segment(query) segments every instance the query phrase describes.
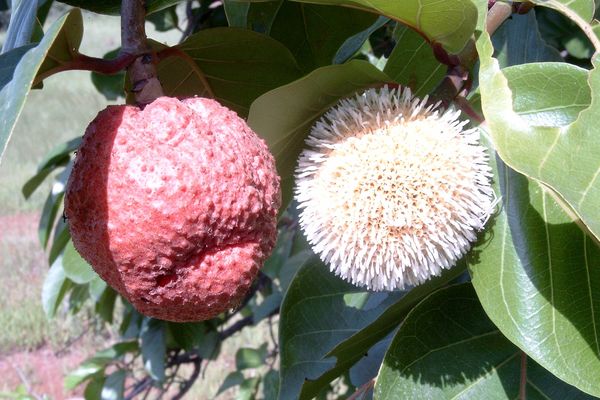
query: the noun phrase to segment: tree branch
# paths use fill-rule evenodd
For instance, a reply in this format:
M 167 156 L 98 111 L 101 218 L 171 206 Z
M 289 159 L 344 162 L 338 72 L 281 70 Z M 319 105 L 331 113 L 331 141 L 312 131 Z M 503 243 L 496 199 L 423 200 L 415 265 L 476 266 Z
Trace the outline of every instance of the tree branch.
M 135 94 L 135 98 L 138 105 L 143 106 L 164 95 L 162 88 L 157 76 L 157 72 L 155 64 L 156 60 L 156 55 L 151 50 L 147 43 L 147 39 L 145 31 L 145 13 L 144 0 L 123 0 L 121 8 L 121 27 L 122 53 L 132 55 L 136 57 L 132 63 L 128 66 L 128 70 L 131 86 L 131 91 Z
M 471 69 L 478 57 L 474 41 L 470 40 L 458 56 L 454 58 L 447 56 L 447 63 L 439 52 L 443 50 L 437 49 L 436 58 L 449 66 L 447 75 L 432 93 L 432 98 L 441 101 L 446 106 L 453 102 L 460 93 L 466 94 L 470 90 L 471 82 L 469 71 Z M 491 6 L 487 14 L 486 20 L 487 32 L 491 35 L 500 27 L 502 23 L 512 15 L 513 9 L 512 5 L 504 2 L 494 2 Z
M 527 356 L 525 352 L 521 351 L 521 367 L 520 380 L 519 399 L 522 400 L 526 400 L 527 372 Z
M 174 400 L 178 400 L 182 399 L 184 395 L 188 392 L 200 374 L 201 358 L 199 358 L 193 361 L 194 370 L 191 375 L 185 382 L 181 387 L 179 391 L 172 399 Z

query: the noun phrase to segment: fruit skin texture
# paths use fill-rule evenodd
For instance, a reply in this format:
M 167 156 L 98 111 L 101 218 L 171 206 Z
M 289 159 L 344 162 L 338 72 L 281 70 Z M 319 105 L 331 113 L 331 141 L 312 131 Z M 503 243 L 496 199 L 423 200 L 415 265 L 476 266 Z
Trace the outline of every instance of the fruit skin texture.
M 132 303 L 137 310 L 146 315 L 170 321 L 196 321 L 208 319 L 239 305 L 275 244 L 277 211 L 280 205 L 280 187 L 273 157 L 264 142 L 233 112 L 211 99 L 193 98 L 182 100 L 162 96 L 141 110 L 133 106 L 110 106 L 101 112 L 87 128 L 66 188 L 65 207 L 74 246 L 106 282 Z

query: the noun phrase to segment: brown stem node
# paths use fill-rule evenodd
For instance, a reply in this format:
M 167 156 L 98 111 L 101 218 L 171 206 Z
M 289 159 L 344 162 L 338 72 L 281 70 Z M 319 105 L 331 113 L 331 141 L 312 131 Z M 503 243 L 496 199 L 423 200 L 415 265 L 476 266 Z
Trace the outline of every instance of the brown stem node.
M 144 0 L 123 0 L 121 10 L 121 26 L 122 54 L 130 54 L 136 57 L 134 61 L 127 68 L 132 89 L 136 102 L 139 106 L 143 106 L 164 95 L 158 76 L 154 60 L 156 56 L 152 53 L 147 41 L 145 30 L 145 18 L 146 12 Z

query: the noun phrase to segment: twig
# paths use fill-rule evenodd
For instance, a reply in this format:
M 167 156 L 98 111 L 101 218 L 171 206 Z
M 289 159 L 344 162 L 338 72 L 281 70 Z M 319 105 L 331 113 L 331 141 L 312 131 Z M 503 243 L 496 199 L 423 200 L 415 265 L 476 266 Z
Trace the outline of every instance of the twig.
M 461 96 L 457 96 L 454 101 L 457 106 L 471 119 L 479 124 L 483 123 L 485 119 L 478 113 L 472 108 L 471 104 L 467 101 L 465 97 Z
M 191 375 L 180 388 L 179 393 L 173 396 L 172 400 L 178 400 L 182 399 L 184 395 L 188 392 L 198 377 L 200 373 L 201 362 L 201 358 L 196 359 L 193 364 L 194 365 L 194 369 Z
M 502 24 L 502 23 L 512 15 L 513 9 L 512 5 L 508 3 L 498 1 L 500 2 L 495 2 L 488 12 L 486 20 L 486 29 L 490 37 Z
M 526 396 L 527 374 L 527 356 L 525 352 L 521 351 L 521 363 L 520 380 L 519 399 L 522 400 L 526 400 Z
M 449 66 L 447 75 L 433 92 L 431 98 L 442 102 L 446 106 L 454 101 L 460 93 L 466 93 L 470 89 L 471 79 L 468 72 L 471 68 L 477 59 L 477 51 L 473 40 L 470 40 L 461 53 L 456 57 L 444 55 L 444 49 L 434 47 L 434 52 L 439 60 Z M 512 15 L 513 8 L 510 4 L 503 2 L 495 2 L 489 10 L 486 18 L 487 30 L 491 36 L 499 27 L 502 23 Z
M 146 376 L 134 386 L 132 391 L 123 399 L 128 400 L 132 400 L 139 394 L 145 391 L 149 386 L 151 389 L 152 381 L 151 377 L 147 376 Z
M 250 315 L 239 320 L 232 325 L 228 328 L 220 332 L 219 333 L 219 337 L 221 341 L 226 339 L 236 333 L 240 331 L 247 326 L 252 325 L 254 322 L 253 315 Z M 279 307 L 270 312 L 267 317 L 275 315 L 280 312 L 279 311 Z
M 126 68 L 136 57 L 131 54 L 119 54 L 116 58 L 108 60 L 100 58 L 92 57 L 78 53 L 73 59 L 58 66 L 45 71 L 37 75 L 34 81 L 34 86 L 40 83 L 48 77 L 59 72 L 74 70 L 83 70 L 92 71 L 107 75 L 115 74 Z
M 164 95 L 162 88 L 157 76 L 157 72 L 155 64 L 156 55 L 152 53 L 147 41 L 144 24 L 145 24 L 145 13 L 144 0 L 123 0 L 121 8 L 121 29 L 122 53 L 134 55 L 136 58 L 127 68 L 131 84 L 131 90 L 135 95 L 136 102 L 141 106 L 151 103 L 155 99 Z
M 16 372 L 23 384 L 27 392 L 27 394 L 33 397 L 37 400 L 42 400 L 42 397 L 34 392 L 33 391 L 31 386 L 29 382 L 26 377 L 18 366 L 14 365 L 12 365 L 13 368 Z
M 87 334 L 90 328 L 90 324 L 87 324 L 86 328 L 77 336 L 74 338 L 69 339 L 61 349 L 57 350 L 54 354 L 56 357 L 61 356 L 67 352 L 74 343 L 78 341 L 86 334 Z
M 194 14 L 192 9 L 192 5 L 194 0 L 188 0 L 186 3 L 185 8 L 187 20 L 187 25 L 183 31 L 182 36 L 179 42 L 183 42 L 193 31 L 197 23 L 197 18 Z

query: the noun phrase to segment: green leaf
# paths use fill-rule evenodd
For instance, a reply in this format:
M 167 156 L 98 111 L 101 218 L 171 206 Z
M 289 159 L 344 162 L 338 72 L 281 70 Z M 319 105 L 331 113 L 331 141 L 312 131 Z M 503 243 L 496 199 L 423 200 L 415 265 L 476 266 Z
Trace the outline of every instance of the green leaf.
M 355 387 L 359 387 L 376 378 L 381 366 L 385 353 L 389 346 L 392 340 L 392 335 L 390 334 L 370 348 L 359 361 L 351 367 L 348 374 L 350 381 Z
M 15 69 L 18 64 L 23 56 L 30 50 L 36 46 L 35 44 L 29 44 L 21 47 L 15 48 L 11 50 L 0 55 L 0 89 L 4 87 L 7 83 L 11 81 Z
M 267 344 L 265 343 L 257 349 L 247 348 L 239 348 L 236 354 L 236 366 L 237 370 L 242 370 L 250 368 L 257 368 L 263 365 L 268 354 L 267 348 Z
M 89 298 L 89 289 L 87 284 L 74 284 L 73 289 L 69 292 L 68 308 L 71 313 L 75 314 L 79 312 L 84 304 Z
M 345 340 L 339 342 L 326 356 L 331 357 L 336 357 L 335 367 L 317 381 L 330 381 L 359 361 L 364 354 L 369 354 L 376 349 L 374 347 L 400 324 L 410 310 L 424 298 L 433 291 L 460 277 L 466 270 L 466 260 L 462 259 L 454 268 L 445 271 L 440 275 L 406 292 L 400 294 L 399 298 L 382 312 L 371 322 Z
M 97 303 L 101 301 L 102 297 L 106 290 L 107 286 L 106 282 L 104 281 L 96 274 L 93 279 L 89 283 L 89 293 L 91 298 Z
M 260 377 L 256 377 L 250 378 L 244 380 L 241 384 L 237 396 L 234 398 L 237 400 L 251 400 L 255 399 L 255 396 L 258 390 L 258 387 L 260 383 Z
M 119 15 L 121 7 L 121 0 L 60 0 L 60 2 L 68 4 L 72 6 L 81 8 L 98 13 L 113 15 Z M 156 12 L 178 3 L 183 2 L 183 0 L 145 0 L 145 6 L 148 14 Z
M 64 380 L 64 385 L 67 390 L 72 390 L 79 385 L 85 381 L 89 379 L 95 375 L 99 372 L 104 370 L 106 363 L 101 363 L 88 360 L 83 363 L 73 371 L 66 376 Z
M 481 306 L 471 284 L 467 283 L 442 289 L 423 300 L 407 317 L 394 338 L 385 356 L 375 387 L 375 397 L 382 400 L 403 398 L 434 399 L 503 399 L 510 400 L 519 398 L 521 376 L 525 378 L 525 393 L 528 399 L 592 399 L 581 392 L 559 380 L 530 360 L 522 360 L 523 353 L 500 333 L 497 327 L 489 320 Z
M 38 228 L 38 237 L 43 248 L 47 246 L 49 238 L 57 216 L 59 208 L 62 204 L 62 200 L 64 195 L 64 191 L 60 190 L 53 191 L 57 186 L 55 182 L 44 204 L 40 218 Z
M 152 23 L 157 31 L 161 32 L 165 32 L 173 29 L 177 29 L 179 21 L 178 16 L 176 10 L 176 6 L 173 6 L 166 8 L 147 16 L 146 20 Z
M 410 87 L 414 94 L 421 96 L 428 94 L 441 80 L 445 75 L 447 67 L 438 62 L 434 55 L 432 49 L 428 44 L 418 33 L 404 26 L 398 26 L 396 31 L 397 43 L 389 57 L 385 67 L 384 72 L 401 85 Z
M 374 321 L 400 297 L 400 293 L 388 294 L 380 294 L 371 306 L 360 309 L 347 306 L 343 297 L 348 294 L 363 292 L 363 289 L 354 286 L 336 277 L 314 256 L 306 261 L 297 273 L 288 289 L 281 307 L 279 333 L 281 353 L 281 373 L 280 398 L 311 398 L 332 380 L 339 376 L 342 370 L 338 370 L 322 379 L 319 378 L 336 365 L 336 359 L 328 355 L 337 345 Z M 358 353 L 357 358 L 361 357 L 363 353 Z
M 261 272 L 268 276 L 272 281 L 279 277 L 280 272 L 285 263 L 290 257 L 295 236 L 299 233 L 297 227 L 292 227 L 288 225 L 279 228 L 276 245 L 270 256 L 265 262 L 261 270 Z
M 59 70 L 62 65 L 72 60 L 79 55 L 78 51 L 83 37 L 83 21 L 80 10 L 76 9 L 68 13 L 68 18 L 56 39 L 52 44 L 44 60 L 37 73 L 37 79 L 40 79 L 42 74 L 46 77 Z
M 279 374 L 277 370 L 271 369 L 262 377 L 263 387 L 263 395 L 262 400 L 277 400 L 277 394 L 279 390 Z
M 218 332 L 214 331 L 207 331 L 204 335 L 199 343 L 196 351 L 201 358 L 206 359 L 216 359 L 219 353 L 220 349 L 220 341 Z
M 67 244 L 71 238 L 68 225 L 63 220 L 59 219 L 54 230 L 53 237 L 53 241 L 48 256 L 49 264 L 52 264 L 60 255 Z
M 72 241 L 70 239 L 64 249 L 63 258 L 63 268 L 67 277 L 74 282 L 78 284 L 85 284 L 91 281 L 98 276 L 91 267 L 79 254 L 73 245 Z
M 576 24 L 565 16 L 551 9 L 537 7 L 536 12 L 540 32 L 544 39 L 552 46 L 560 50 L 566 50 L 569 55 L 576 58 L 583 58 L 588 60 L 594 54 L 594 49 L 592 44 L 583 31 L 578 28 Z M 595 30 L 599 27 L 596 24 Z
M 94 379 L 90 380 L 86 387 L 84 391 L 84 399 L 89 400 L 101 400 L 102 391 L 105 381 L 104 375 L 99 377 L 95 377 Z
M 53 318 L 59 305 L 62 301 L 67 292 L 74 284 L 66 277 L 62 264 L 62 260 L 59 258 L 52 264 L 44 282 L 42 290 L 42 305 L 47 318 Z
M 113 323 L 113 316 L 117 294 L 115 290 L 107 286 L 104 290 L 100 298 L 97 302 L 95 306 L 95 310 L 101 318 L 105 321 L 109 323 Z M 99 277 L 96 279 L 100 279 Z
M 137 340 L 130 341 L 124 341 L 118 342 L 111 346 L 103 350 L 97 352 L 90 360 L 91 362 L 100 363 L 104 365 L 116 360 L 128 353 L 135 353 L 139 351 L 139 346 Z
M 523 15 L 514 14 L 509 20 L 505 21 L 495 33 L 492 38 L 495 51 L 494 57 L 498 59 L 500 66 L 504 67 L 526 63 L 546 61 L 563 61 L 559 51 L 548 45 L 541 37 L 538 27 L 535 10 L 531 10 L 527 14 Z
M 479 263 L 471 268 L 472 280 L 485 311 L 507 338 L 517 345 L 536 361 L 561 379 L 591 394 L 600 395 L 600 384 L 594 377 L 600 373 L 599 324 L 600 306 L 595 293 L 600 293 L 600 250 L 556 203 L 548 189 L 507 168 L 500 161 L 499 168 L 500 194 L 503 200 L 503 211 L 495 220 L 495 236 L 478 255 Z
M 277 291 L 267 297 L 258 305 L 253 307 L 253 324 L 256 325 L 261 321 L 266 318 L 274 312 L 279 308 L 282 300 L 282 296 L 281 292 Z
M 285 1 L 280 8 L 270 30 L 270 35 L 288 47 L 298 62 L 303 71 L 308 72 L 320 66 L 332 64 L 334 57 L 341 45 L 345 42 L 347 38 L 367 29 L 375 22 L 377 16 L 360 10 L 352 9 L 341 9 L 340 7 L 298 3 L 289 1 Z
M 101 392 L 101 396 L 102 400 L 123 400 L 124 396 L 124 387 L 126 375 L 127 375 L 125 370 L 119 369 L 108 376 L 105 381 Z
M 390 19 L 380 15 L 373 24 L 366 29 L 346 39 L 344 43 L 340 46 L 333 59 L 333 64 L 340 64 L 347 61 L 358 52 L 372 33 L 373 33 L 390 21 Z
M 252 2 L 248 11 L 247 20 L 247 28 L 257 32 L 260 32 L 266 34 L 270 34 L 271 28 L 280 8 L 286 0 L 273 0 L 275 1 L 256 2 Z
M 17 3 L 13 1 L 13 8 L 11 11 L 11 16 L 8 28 L 2 49 L 2 53 L 5 53 L 16 48 L 26 45 L 31 42 L 30 41 L 36 21 L 37 7 L 37 1 L 21 1 Z
M 77 10 L 73 10 L 53 23 L 40 43 L 24 55 L 14 70 L 13 77 L 11 81 L 2 87 L 0 91 L 0 160 L 3 155 L 17 120 L 23 108 L 27 96 L 30 90 L 36 75 L 55 41 L 60 42 L 65 35 L 71 30 L 76 29 L 74 25 L 81 21 L 81 15 Z
M 477 9 L 471 1 L 467 0 L 442 1 L 434 0 L 405 0 L 401 1 L 389 0 L 311 0 L 306 2 L 327 5 L 341 5 L 360 9 L 389 17 L 409 26 L 418 31 L 430 42 L 440 43 L 446 50 L 452 53 L 458 53 L 465 45 L 473 33 L 477 20 Z
M 43 208 L 38 227 L 38 237 L 43 248 L 47 246 L 51 231 L 55 223 L 58 212 L 63 203 L 62 202 L 67 181 L 72 167 L 72 163 L 68 163 L 65 168 L 55 179 L 52 185 Z M 62 238 L 55 231 L 54 242 Z M 42 170 L 46 170 L 54 167 L 48 166 Z M 64 226 L 64 219 L 61 226 Z M 56 250 L 60 251 L 60 248 Z
M 570 120 L 554 117 L 563 114 L 562 108 L 569 109 L 573 104 L 586 108 L 588 86 L 578 82 L 583 71 L 573 66 L 554 63 L 543 63 L 524 66 L 530 78 L 518 87 L 509 82 L 499 68 L 497 60 L 491 57 L 492 49 L 488 34 L 482 34 L 477 43 L 480 56 L 480 87 L 482 107 L 496 150 L 508 165 L 527 176 L 540 180 L 559 193 L 596 237 L 600 239 L 600 220 L 597 216 L 600 200 L 600 164 L 600 138 L 597 134 L 595 126 L 600 107 L 597 97 L 600 92 L 600 68 L 596 68 L 589 73 L 588 82 L 592 89 L 592 104 L 578 115 L 577 119 L 569 125 L 562 125 Z M 513 93 L 517 97 L 529 96 L 527 102 L 538 115 L 546 110 L 542 107 L 550 107 L 550 117 L 539 121 L 523 115 L 527 110 L 517 109 L 513 103 Z M 600 58 L 593 62 L 600 65 Z M 557 79 L 563 82 L 556 86 Z
M 239 28 L 247 28 L 247 22 L 248 12 L 250 8 L 250 3 L 245 2 L 241 2 L 237 0 L 224 0 L 223 2 L 224 10 L 226 14 L 229 26 Z
M 531 2 L 537 5 L 552 8 L 568 16 L 569 10 L 574 12 L 585 21 L 590 21 L 594 18 L 595 7 L 594 0 L 531 0 Z
M 153 379 L 159 382 L 163 382 L 165 378 L 165 355 L 166 351 L 165 330 L 165 323 L 159 320 L 147 318 L 143 322 L 140 335 L 141 341 L 141 349 L 145 368 Z
M 81 137 L 79 137 L 61 144 L 52 149 L 49 153 L 45 155 L 43 159 L 38 166 L 36 174 L 26 182 L 21 191 L 27 200 L 50 173 L 60 167 L 64 167 L 68 162 L 70 158 L 70 153 L 74 152 L 79 146 L 81 142 Z M 69 170 L 66 177 L 63 175 L 58 181 L 64 184 L 68 178 Z
M 238 386 L 244 382 L 245 378 L 241 372 L 237 371 L 232 371 L 234 372 L 229 373 L 219 388 L 216 394 L 217 396 L 223 392 L 233 387 Z
M 300 76 L 300 71 L 291 53 L 280 43 L 265 35 L 243 29 L 229 28 L 215 28 L 201 31 L 189 37 L 176 47 L 186 54 L 173 55 L 161 61 L 158 66 L 158 74 L 166 95 L 179 97 L 202 96 L 215 98 L 222 104 L 234 110 L 242 116 L 247 115 L 250 104 L 259 96 L 272 89 L 292 81 Z
M 168 322 L 167 326 L 177 345 L 186 350 L 190 350 L 203 340 L 206 330 L 206 326 L 203 322 L 191 323 L 182 323 Z
M 259 135 L 265 139 L 276 159 L 278 173 L 281 177 L 283 203 L 282 210 L 292 198 L 293 176 L 298 157 L 304 147 L 304 140 L 308 135 L 313 124 L 330 108 L 342 98 L 350 96 L 356 92 L 390 80 L 386 75 L 367 62 L 361 61 L 352 61 L 346 64 L 323 67 L 296 81 L 268 92 L 254 101 L 249 114 L 248 123 Z

